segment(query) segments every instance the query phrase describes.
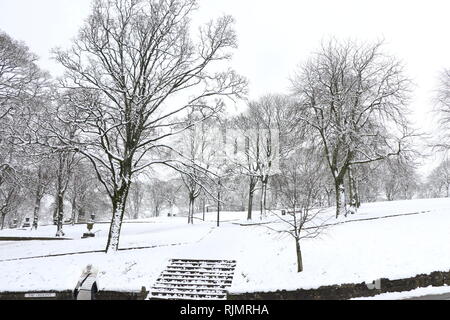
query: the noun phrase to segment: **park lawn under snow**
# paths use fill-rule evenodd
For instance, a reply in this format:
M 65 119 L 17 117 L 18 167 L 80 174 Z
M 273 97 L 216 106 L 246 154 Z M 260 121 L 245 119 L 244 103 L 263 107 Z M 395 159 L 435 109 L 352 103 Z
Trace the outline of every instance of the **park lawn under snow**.
M 351 300 L 362 300 L 360 301 L 369 300 L 404 300 L 424 297 L 427 296 L 437 296 L 446 294 L 450 294 L 450 286 L 445 286 L 441 287 L 429 287 L 416 289 L 411 291 L 403 292 L 399 292 L 389 293 L 378 295 L 374 297 L 366 298 L 367 297 L 361 298 L 356 298 Z
M 223 225 L 219 228 L 215 227 L 215 214 L 211 213 L 206 222 L 196 221 L 195 226 L 189 226 L 184 218 L 168 218 L 144 220 L 139 223 L 125 223 L 120 248 L 148 247 L 148 249 L 121 251 L 115 254 L 93 253 L 21 260 L 11 260 L 58 254 L 101 250 L 105 247 L 108 224 L 96 224 L 97 238 L 84 240 L 79 239 L 84 231 L 85 226 L 64 227 L 68 237 L 74 240 L 58 241 L 0 242 L 0 291 L 51 290 L 73 290 L 85 266 L 91 264 L 100 269 L 99 283 L 100 289 L 115 290 L 140 290 L 142 286 L 150 288 L 171 259 L 235 259 L 238 263 L 235 279 L 231 291 L 236 293 L 243 292 L 304 289 L 316 288 L 325 285 L 368 282 L 381 278 L 399 279 L 425 273 L 450 270 L 450 199 L 434 199 L 365 204 L 358 214 L 347 219 L 332 220 L 333 211 L 328 212 L 330 223 L 349 222 L 328 228 L 320 239 L 306 240 L 302 244 L 305 270 L 302 274 L 297 274 L 295 242 L 287 236 L 275 233 L 264 226 L 242 226 L 238 222 L 245 223 L 246 213 L 222 213 Z M 0 232 L 0 237 L 27 236 L 52 237 L 56 231 L 54 226 L 40 228 L 38 232 L 7 230 Z M 421 214 L 367 221 L 357 220 L 421 212 Z M 255 222 L 259 222 L 258 213 L 255 211 Z M 273 217 L 269 217 L 268 222 L 273 221 Z

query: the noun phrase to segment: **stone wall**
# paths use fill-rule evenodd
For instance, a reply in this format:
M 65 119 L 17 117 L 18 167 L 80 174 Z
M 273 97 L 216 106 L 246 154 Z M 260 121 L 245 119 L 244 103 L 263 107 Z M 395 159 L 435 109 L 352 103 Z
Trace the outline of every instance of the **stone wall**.
M 147 297 L 149 293 L 144 286 L 140 292 L 129 292 L 107 291 L 99 291 L 96 295 L 96 300 L 106 300 L 111 301 L 111 300 L 115 301 L 132 300 L 136 301 L 141 300 L 145 300 Z
M 0 300 L 74 300 L 74 296 L 72 291 L 34 291 L 30 292 L 0 292 Z M 40 295 L 42 297 L 26 297 L 27 293 L 28 294 Z M 41 295 L 47 295 L 52 294 L 56 295 L 56 297 L 44 297 Z
M 55 291 L 35 291 L 33 292 L 0 292 L 0 300 L 75 300 L 74 293 L 71 291 L 63 291 L 59 292 Z M 145 300 L 148 295 L 148 291 L 144 288 L 142 288 L 142 291 L 129 292 L 109 291 L 100 291 L 95 294 L 95 300 L 107 300 L 111 301 L 132 300 Z M 26 294 L 38 294 L 36 295 L 46 294 L 46 297 L 26 297 Z M 57 295 L 55 297 L 48 297 L 48 293 Z
M 360 284 L 349 284 L 321 287 L 317 289 L 310 290 L 282 291 L 262 293 L 229 294 L 228 299 L 237 301 L 242 300 L 345 300 L 362 297 L 372 297 L 384 293 L 410 291 L 419 288 L 423 288 L 431 286 L 438 287 L 450 285 L 450 271 L 448 272 L 435 272 L 428 275 L 418 275 L 412 278 L 397 280 L 381 279 L 380 289 L 369 289 L 368 285 L 364 283 Z

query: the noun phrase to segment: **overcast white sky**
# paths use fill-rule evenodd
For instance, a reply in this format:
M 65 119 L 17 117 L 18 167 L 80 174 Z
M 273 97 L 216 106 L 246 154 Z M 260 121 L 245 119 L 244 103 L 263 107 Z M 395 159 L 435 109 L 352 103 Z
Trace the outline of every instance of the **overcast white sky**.
M 285 92 L 289 90 L 289 79 L 298 64 L 308 58 L 309 54 L 317 49 L 322 39 L 331 36 L 367 40 L 386 39 L 386 50 L 404 61 L 410 76 L 415 82 L 417 86 L 412 107 L 415 113 L 414 119 L 416 126 L 428 130 L 436 127 L 430 112 L 432 106 L 431 102 L 439 73 L 444 67 L 450 67 L 449 15 L 450 11 L 450 0 L 444 0 L 295 0 L 200 0 L 201 10 L 196 14 L 199 20 L 206 20 L 224 13 L 233 15 L 237 21 L 236 27 L 240 45 L 233 62 L 235 69 L 250 80 L 250 97 L 255 98 L 262 94 L 273 92 Z M 76 36 L 77 31 L 90 10 L 90 0 L 0 0 L 0 29 L 17 39 L 25 41 L 33 51 L 40 55 L 43 67 L 54 73 L 59 73 L 58 68 L 50 58 L 50 50 L 56 46 L 68 46 L 70 38 Z

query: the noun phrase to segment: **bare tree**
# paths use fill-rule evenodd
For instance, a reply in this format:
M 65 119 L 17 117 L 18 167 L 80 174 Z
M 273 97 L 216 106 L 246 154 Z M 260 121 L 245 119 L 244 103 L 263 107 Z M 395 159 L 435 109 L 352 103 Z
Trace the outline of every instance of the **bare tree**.
M 55 199 L 54 222 L 57 227 L 56 237 L 62 237 L 65 235 L 63 231 L 65 200 L 66 193 L 69 187 L 70 182 L 72 179 L 73 172 L 80 158 L 75 153 L 68 151 L 59 152 L 57 156 L 57 164 L 55 190 Z
M 196 199 L 202 194 L 204 181 L 203 181 L 207 174 L 203 168 L 201 163 L 205 150 L 202 132 L 199 133 L 198 126 L 194 125 L 188 128 L 184 133 L 181 144 L 185 146 L 184 150 L 181 155 L 182 159 L 180 161 L 182 168 L 177 169 L 181 172 L 181 178 L 185 188 L 187 190 L 189 203 L 188 214 L 188 224 L 194 224 L 195 204 Z M 195 108 L 192 108 L 189 113 L 187 123 L 193 124 L 198 122 L 198 115 L 196 115 Z M 182 160 L 184 159 L 188 160 L 185 162 Z
M 168 202 L 167 198 L 170 198 L 170 192 L 165 183 L 157 179 L 153 179 L 150 183 L 149 186 L 149 190 L 148 188 L 151 204 L 152 204 L 153 214 L 154 217 L 159 217 L 161 213 L 161 211 L 165 203 Z
M 194 224 L 195 202 L 203 193 L 213 198 L 214 181 L 217 177 L 217 185 L 220 185 L 220 177 L 216 175 L 217 173 L 213 172 L 215 168 L 216 158 L 221 151 L 216 140 L 222 140 L 220 132 L 215 127 L 216 123 L 214 118 L 205 119 L 201 111 L 196 108 L 190 109 L 186 123 L 190 125 L 188 129 L 180 136 L 179 147 L 180 151 L 180 159 L 178 167 L 185 188 L 188 192 L 189 206 L 188 223 Z M 199 119 L 205 120 L 199 123 Z
M 407 163 L 399 159 L 391 159 L 383 162 L 379 169 L 379 175 L 378 177 L 383 187 L 387 201 L 404 200 L 411 200 L 417 190 L 417 187 L 420 179 L 416 173 L 416 169 L 412 163 Z
M 284 208 L 285 215 L 273 212 L 282 225 L 280 225 L 269 228 L 278 232 L 288 234 L 291 238 L 295 240 L 298 269 L 298 272 L 303 272 L 304 269 L 301 245 L 302 240 L 317 238 L 323 233 L 326 227 L 326 220 L 322 218 L 322 211 L 320 207 L 321 185 L 321 178 L 320 169 L 321 163 L 320 158 L 313 158 L 314 150 L 302 149 L 298 149 L 291 152 L 290 156 L 283 160 L 281 173 L 275 177 L 279 190 Z
M 405 77 L 402 65 L 397 60 L 382 53 L 382 43 L 362 45 L 352 41 L 340 42 L 332 40 L 323 45 L 320 51 L 303 66 L 293 80 L 294 89 L 299 99 L 299 125 L 309 125 L 316 134 L 317 140 L 321 142 L 322 149 L 335 183 L 337 211 L 336 217 L 346 214 L 345 177 L 351 168 L 399 155 L 406 150 L 406 141 L 412 136 L 407 119 L 410 81 Z M 355 203 L 352 198 L 351 205 Z M 357 210 L 353 207 L 352 212 Z
M 170 137 L 184 130 L 189 125 L 183 126 L 174 118 L 193 106 L 204 109 L 204 114 L 208 116 L 223 106 L 223 98 L 236 97 L 245 92 L 246 81 L 230 69 L 223 72 L 214 72 L 209 65 L 231 59 L 231 50 L 236 47 L 236 36 L 232 28 L 233 20 L 229 15 L 208 23 L 200 29 L 199 42 L 194 42 L 190 36 L 190 18 L 197 6 L 196 0 L 118 0 L 106 1 L 94 0 L 92 12 L 70 50 L 56 50 L 56 59 L 67 69 L 63 84 L 66 88 L 77 91 L 76 98 L 71 100 L 73 112 L 59 116 L 78 125 L 78 140 L 61 139 L 88 158 L 94 166 L 99 180 L 105 188 L 111 200 L 113 211 L 107 246 L 107 252 L 118 250 L 120 234 L 129 191 L 134 175 L 157 164 L 172 165 L 170 160 L 161 160 L 160 154 L 171 148 Z
M 34 175 L 30 182 L 31 188 L 35 194 L 35 203 L 33 211 L 33 220 L 32 229 L 37 230 L 39 225 L 39 221 L 42 201 L 43 197 L 48 193 L 49 189 L 54 177 L 51 172 L 50 163 L 49 159 L 46 159 L 37 164 L 37 168 L 34 173 Z
M 297 147 L 305 133 L 297 127 L 293 115 L 295 110 L 294 100 L 288 96 L 280 94 L 272 94 L 263 96 L 257 101 L 250 103 L 247 113 L 248 117 L 253 124 L 253 127 L 261 133 L 256 138 L 260 138 L 259 145 L 259 154 L 255 158 L 259 161 L 258 169 L 260 174 L 261 190 L 261 213 L 262 217 L 266 217 L 268 191 L 271 177 L 278 173 L 280 160 L 285 155 Z
M 431 172 L 428 178 L 428 182 L 431 189 L 434 189 L 433 197 L 439 197 L 444 196 L 448 198 L 450 197 L 450 161 L 447 157 L 440 165 Z
M 230 146 L 234 146 L 234 149 L 229 156 L 229 161 L 233 164 L 234 170 L 237 175 L 244 176 L 248 179 L 248 214 L 247 218 L 249 221 L 253 219 L 253 211 L 254 197 L 258 184 L 261 180 L 260 168 L 262 159 L 261 142 L 261 132 L 259 129 L 259 124 L 252 118 L 245 114 L 234 119 L 234 126 L 235 130 L 234 134 L 228 134 L 228 138 L 233 140 L 229 142 Z M 241 149 L 244 144 L 244 150 Z

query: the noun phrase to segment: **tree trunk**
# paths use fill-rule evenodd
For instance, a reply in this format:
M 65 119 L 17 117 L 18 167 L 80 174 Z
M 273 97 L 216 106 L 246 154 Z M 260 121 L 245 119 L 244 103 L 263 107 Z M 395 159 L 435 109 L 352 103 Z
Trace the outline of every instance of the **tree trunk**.
M 194 220 L 195 202 L 195 198 L 192 196 L 190 196 L 189 206 L 188 223 L 189 224 L 194 224 Z
M 136 220 L 138 220 L 140 216 L 140 207 L 139 205 L 135 207 L 133 219 Z M 156 212 L 158 218 L 159 215 L 159 208 L 156 208 Z
M 37 191 L 35 202 L 34 212 L 33 217 L 33 222 L 32 229 L 36 230 L 38 229 L 39 219 L 40 208 L 41 208 L 42 197 L 39 191 Z
M 356 184 L 353 175 L 353 171 L 352 167 L 349 167 L 348 171 L 349 185 L 349 193 L 350 191 L 349 198 L 349 211 L 352 215 L 357 213 L 359 207 L 358 202 L 358 193 Z
M 345 188 L 343 179 L 336 179 L 335 183 L 336 193 L 336 218 L 338 218 L 341 216 L 345 216 L 346 214 L 346 203 Z
M 253 178 L 250 178 L 249 196 L 248 203 L 248 215 L 247 220 L 252 220 L 253 207 L 253 203 L 255 188 L 255 184 Z
M 36 190 L 35 199 L 35 204 L 33 217 L 33 221 L 32 230 L 38 230 L 39 216 L 41 206 L 41 202 L 43 197 L 44 192 L 43 181 L 43 171 L 41 166 L 39 166 L 38 171 L 38 182 Z
M 217 212 L 217 227 L 220 227 L 220 219 L 221 203 L 221 191 L 219 188 L 218 195 Z M 219 184 L 220 186 L 220 183 Z
M 298 239 L 296 239 L 296 251 L 297 257 L 298 273 L 300 273 L 304 271 L 303 262 L 302 253 L 300 244 L 300 240 Z
M 327 198 L 327 203 L 328 207 L 332 207 L 332 188 L 328 189 L 327 187 L 325 190 Z
M 267 197 L 268 181 L 268 177 L 267 177 L 263 179 L 262 178 L 261 204 L 261 219 L 266 218 L 267 216 Z
M 1 228 L 0 230 L 4 230 L 4 227 L 6 215 L 4 212 L 1 216 Z
M 74 195 L 72 199 L 72 207 L 71 218 L 71 222 L 72 226 L 75 226 L 76 222 L 77 203 L 76 199 L 76 195 Z
M 62 193 L 58 193 L 57 198 L 57 230 L 56 237 L 64 237 L 65 235 L 63 231 L 64 210 L 64 194 Z
M 118 252 L 119 248 L 120 237 L 123 220 L 126 209 L 126 203 L 130 186 L 131 185 L 126 183 L 120 190 L 116 191 L 115 195 L 112 199 L 113 215 L 107 244 L 106 248 L 106 252 L 109 253 Z
M 250 192 L 249 195 L 248 212 L 248 218 L 246 218 L 250 221 L 252 220 L 253 204 L 253 199 L 254 195 L 253 192 Z
M 204 197 L 203 199 L 202 206 L 203 216 L 203 220 L 205 223 L 206 219 L 206 201 Z

